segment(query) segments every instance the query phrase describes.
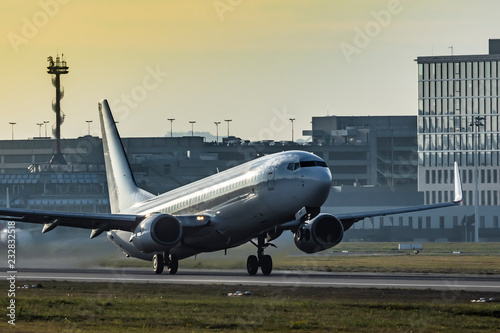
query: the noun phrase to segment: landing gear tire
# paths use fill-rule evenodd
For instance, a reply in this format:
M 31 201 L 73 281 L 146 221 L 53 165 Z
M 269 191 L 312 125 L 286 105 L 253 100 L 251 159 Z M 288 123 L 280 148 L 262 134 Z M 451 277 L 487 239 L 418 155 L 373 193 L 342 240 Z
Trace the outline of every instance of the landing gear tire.
M 267 276 L 268 275 L 270 275 L 272 271 L 273 265 L 272 259 L 270 255 L 264 255 L 260 258 L 259 262 L 261 269 L 262 273 Z
M 174 254 L 170 254 L 168 257 L 168 261 L 167 266 L 169 274 L 176 274 L 178 269 L 178 260 L 176 255 Z
M 254 275 L 257 273 L 259 265 L 259 262 L 256 256 L 254 255 L 250 255 L 247 260 L 247 270 L 249 274 L 250 275 Z
M 163 272 L 164 268 L 164 258 L 162 254 L 155 254 L 153 257 L 152 262 L 153 260 L 153 270 L 155 273 L 156 274 L 160 274 Z

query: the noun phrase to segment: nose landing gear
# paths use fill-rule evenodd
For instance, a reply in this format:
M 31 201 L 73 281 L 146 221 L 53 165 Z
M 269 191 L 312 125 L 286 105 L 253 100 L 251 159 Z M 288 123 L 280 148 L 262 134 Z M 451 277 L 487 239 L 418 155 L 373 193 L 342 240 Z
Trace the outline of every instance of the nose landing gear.
M 277 247 L 271 243 L 265 243 L 265 235 L 260 235 L 258 238 L 258 244 L 255 244 L 255 242 L 251 241 L 257 248 L 257 256 L 253 255 L 250 255 L 247 260 L 247 270 L 250 275 L 255 275 L 260 267 L 263 274 L 266 275 L 270 275 L 272 271 L 273 265 L 272 259 L 270 255 L 265 255 L 263 250 L 269 246 Z

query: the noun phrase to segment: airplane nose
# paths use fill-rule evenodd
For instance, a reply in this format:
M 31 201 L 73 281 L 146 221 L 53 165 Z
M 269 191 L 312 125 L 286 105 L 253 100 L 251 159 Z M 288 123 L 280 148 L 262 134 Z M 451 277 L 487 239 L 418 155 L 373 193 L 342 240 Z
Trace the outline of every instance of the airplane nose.
M 309 202 L 308 206 L 313 207 L 319 207 L 324 204 L 331 190 L 332 176 L 329 168 L 315 168 L 314 172 L 310 174 L 310 180 L 312 189 L 312 193 L 309 198 Z

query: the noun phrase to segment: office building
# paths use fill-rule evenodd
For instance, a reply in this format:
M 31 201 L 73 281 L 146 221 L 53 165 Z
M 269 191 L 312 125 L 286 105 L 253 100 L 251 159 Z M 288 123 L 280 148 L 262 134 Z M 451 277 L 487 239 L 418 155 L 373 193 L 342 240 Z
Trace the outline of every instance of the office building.
M 418 74 L 418 176 L 419 191 L 424 192 L 425 203 L 432 203 L 450 200 L 452 193 L 442 185 L 452 183 L 452 167 L 455 160 L 460 166 L 464 192 L 464 207 L 469 215 L 473 215 L 475 180 L 474 174 L 476 166 L 478 170 L 479 237 L 485 239 L 493 234 L 499 235 L 498 228 L 500 197 L 500 119 L 499 114 L 500 104 L 500 40 L 489 40 L 489 54 L 476 55 L 425 56 L 417 58 Z M 459 219 L 456 215 L 450 225 L 457 227 Z M 475 166 L 476 142 L 478 164 Z

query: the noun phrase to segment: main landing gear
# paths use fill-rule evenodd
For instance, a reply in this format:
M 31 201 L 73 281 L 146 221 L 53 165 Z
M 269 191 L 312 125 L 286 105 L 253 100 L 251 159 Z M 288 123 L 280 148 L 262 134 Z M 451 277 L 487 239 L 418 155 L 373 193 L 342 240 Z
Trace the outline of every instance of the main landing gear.
M 167 271 L 168 269 L 169 274 L 174 274 L 177 272 L 178 268 L 178 260 L 176 255 L 174 254 L 170 254 L 167 256 L 164 254 L 160 254 L 158 253 L 153 256 L 152 262 L 153 260 L 153 271 L 157 274 L 161 274 L 163 271 L 165 266 L 167 266 Z
M 273 266 L 272 259 L 270 255 L 264 255 L 264 249 L 269 246 L 277 247 L 271 243 L 265 243 L 265 235 L 260 235 L 258 238 L 258 243 L 256 244 L 252 241 L 251 241 L 257 248 L 257 256 L 253 255 L 250 255 L 247 260 L 247 270 L 250 275 L 255 275 L 260 267 L 263 274 L 266 275 L 270 275 L 272 271 Z

